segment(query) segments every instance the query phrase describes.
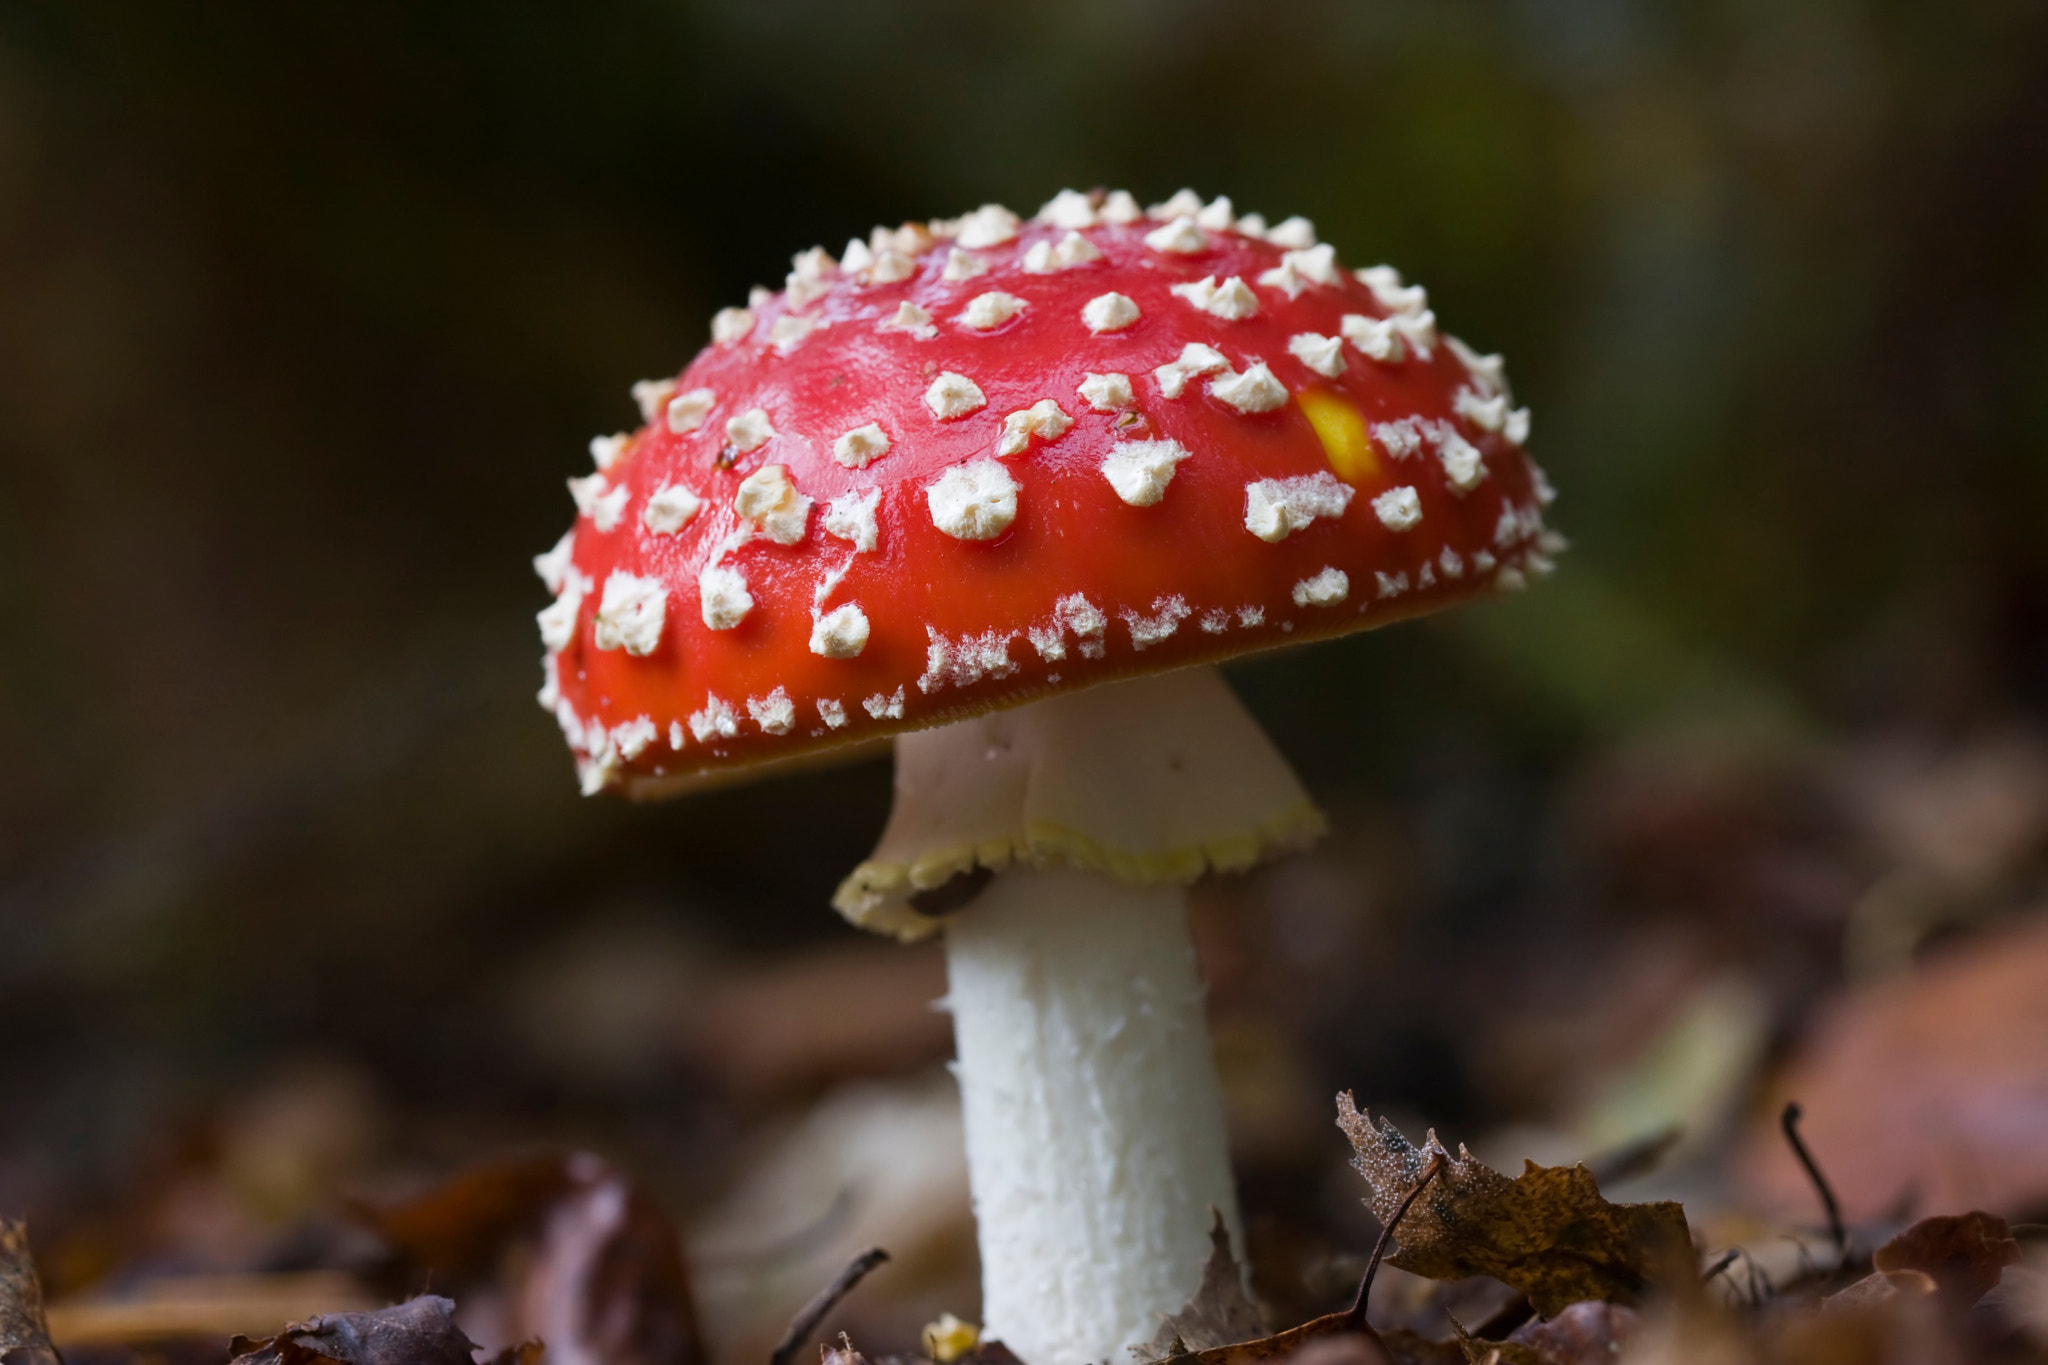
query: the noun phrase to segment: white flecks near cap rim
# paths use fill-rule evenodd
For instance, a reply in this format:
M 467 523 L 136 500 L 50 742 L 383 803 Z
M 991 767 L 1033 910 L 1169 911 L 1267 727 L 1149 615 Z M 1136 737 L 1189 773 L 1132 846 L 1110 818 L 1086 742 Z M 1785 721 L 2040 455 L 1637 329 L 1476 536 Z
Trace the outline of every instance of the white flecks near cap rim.
M 1077 392 L 1092 410 L 1099 413 L 1113 413 L 1131 405 L 1135 400 L 1129 376 L 1120 372 L 1092 373 L 1087 374 L 1081 384 L 1077 386 Z
M 1293 215 L 1268 230 L 1264 238 L 1270 243 L 1289 249 L 1304 250 L 1318 245 L 1313 221 L 1299 215 Z
M 1203 279 L 1170 286 L 1170 293 L 1184 299 L 1201 311 L 1223 320 L 1236 321 L 1254 316 L 1258 311 L 1257 298 L 1240 277 L 1232 276 L 1219 283 L 1213 274 Z
M 782 464 L 768 464 L 757 469 L 743 480 L 736 492 L 733 505 L 737 515 L 758 528 L 768 539 L 785 546 L 794 545 L 804 538 L 812 499 L 798 491 Z
M 671 535 L 680 531 L 698 514 L 703 501 L 694 491 L 683 485 L 673 483 L 662 486 L 649 499 L 643 511 L 642 522 L 646 529 L 654 534 Z
M 1238 622 L 1241 628 L 1255 628 L 1263 625 L 1265 615 L 1263 606 L 1255 605 L 1246 605 L 1237 609 Z
M 1391 574 L 1383 571 L 1375 571 L 1378 599 L 1387 599 L 1401 595 L 1409 591 L 1410 584 L 1406 572 L 1402 571 Z
M 978 331 L 990 331 L 1005 324 L 1025 310 L 1028 305 L 1024 299 L 1004 291 L 986 291 L 971 299 L 955 320 L 967 328 Z
M 714 694 L 707 694 L 704 707 L 688 716 L 688 722 L 691 733 L 700 743 L 736 737 L 738 731 L 737 716 L 732 706 Z
M 1492 537 L 1496 549 L 1508 550 L 1523 542 L 1536 540 L 1544 531 L 1541 513 L 1536 506 L 1518 507 L 1512 503 L 1504 503 Z
M 1220 196 L 1200 208 L 1194 215 L 1198 226 L 1211 231 L 1227 231 L 1234 228 L 1236 221 L 1233 202 L 1226 196 Z
M 877 325 L 882 329 L 906 331 L 920 340 L 930 340 L 938 334 L 929 311 L 914 303 L 904 299 L 899 305 L 895 315 Z
M 1192 217 L 1203 209 L 1203 200 L 1190 188 L 1181 188 L 1165 201 L 1149 206 L 1146 215 L 1157 221 L 1166 221 L 1183 217 Z
M 851 490 L 836 497 L 828 505 L 821 525 L 828 534 L 852 544 L 858 552 L 872 552 L 878 544 L 877 508 L 881 492 L 880 487 L 864 491 Z
M 609 471 L 617 462 L 623 453 L 630 438 L 625 432 L 591 437 L 588 450 L 597 471 Z
M 1190 452 L 1177 441 L 1162 439 L 1116 443 L 1102 462 L 1101 471 L 1121 500 L 1130 506 L 1152 506 L 1160 502 L 1174 477 L 1178 463 L 1190 457 Z
M 573 640 L 585 591 L 581 584 L 572 581 L 565 585 L 565 589 L 549 606 L 536 613 L 536 620 L 544 648 L 550 657 L 566 648 Z M 548 680 L 552 685 L 557 680 L 551 673 Z
M 749 698 L 746 704 L 749 715 L 767 735 L 781 736 L 789 734 L 794 727 L 795 717 L 795 705 L 784 687 L 778 686 L 766 696 Z
M 1197 254 L 1208 249 L 1207 237 L 1192 216 L 1183 216 L 1146 234 L 1143 239 L 1147 247 L 1155 251 L 1168 254 Z
M 1338 605 L 1348 598 L 1350 589 L 1348 574 L 1334 567 L 1325 567 L 1320 572 L 1295 584 L 1292 590 L 1293 601 L 1299 606 L 1328 607 Z
M 1088 195 L 1069 189 L 1063 189 L 1038 210 L 1038 219 L 1055 227 L 1073 230 L 1094 227 L 1098 220 L 1097 212 Z
M 650 716 L 644 714 L 614 727 L 611 733 L 611 741 L 621 759 L 629 762 L 635 759 L 657 739 L 659 732 Z
M 870 633 L 870 623 L 864 611 L 856 604 L 849 603 L 816 615 L 809 643 L 810 651 L 824 658 L 847 659 L 859 656 L 867 644 Z
M 622 648 L 630 655 L 644 656 L 652 652 L 659 643 L 665 619 L 666 589 L 658 579 L 636 575 L 623 571 L 613 571 L 606 579 L 599 608 L 596 615 L 593 642 L 598 650 Z
M 1372 507 L 1377 517 L 1386 528 L 1398 532 L 1410 530 L 1422 521 L 1422 511 L 1417 490 L 1410 486 L 1401 486 L 1388 489 L 1372 499 Z
M 988 264 L 957 247 L 950 249 L 942 274 L 943 281 L 957 283 L 986 273 L 989 268 Z
M 1481 354 L 1454 335 L 1445 334 L 1443 338 L 1445 344 L 1466 368 L 1472 384 L 1479 392 L 1480 398 L 1510 397 L 1502 354 Z
M 1185 598 L 1177 595 L 1157 597 L 1152 604 L 1152 615 L 1148 616 L 1132 610 L 1126 610 L 1119 613 L 1129 630 L 1133 647 L 1138 652 L 1163 642 L 1176 633 L 1180 625 L 1191 613 Z
M 1098 214 L 1104 222 L 1124 226 L 1140 221 L 1145 215 L 1130 192 L 1122 190 L 1112 190 L 1107 194 Z
M 1244 414 L 1260 414 L 1273 411 L 1287 404 L 1289 392 L 1264 362 L 1255 360 L 1243 373 L 1227 371 L 1210 381 L 1208 391 L 1212 397 Z
M 1020 453 L 1027 449 L 1034 439 L 1047 443 L 1056 440 L 1072 427 L 1073 421 L 1052 398 L 1044 398 L 1027 408 L 1006 414 L 996 450 L 997 456 L 1006 458 Z
M 1531 413 L 1529 407 L 1511 409 L 1507 414 L 1502 433 L 1507 442 L 1519 447 L 1526 446 L 1530 435 L 1531 423 Z
M 711 328 L 714 344 L 723 345 L 734 343 L 746 337 L 753 329 L 756 323 L 755 314 L 746 308 L 729 307 L 720 310 L 713 317 Z
M 1353 272 L 1356 279 L 1367 286 L 1380 306 L 1393 314 L 1418 315 L 1426 311 L 1428 307 L 1426 290 L 1421 286 L 1408 286 L 1403 283 L 1401 273 L 1393 267 L 1383 264 L 1360 268 Z
M 743 572 L 738 568 L 720 563 L 705 566 L 698 576 L 702 620 L 709 630 L 726 630 L 738 627 L 755 605 Z
M 1199 628 L 1206 633 L 1215 634 L 1223 634 L 1230 626 L 1230 613 L 1225 609 L 1213 609 L 1203 613 L 1198 620 Z
M 674 391 L 677 379 L 636 380 L 630 387 L 630 393 L 644 421 L 651 423 L 660 414 Z
M 1325 470 L 1309 475 L 1253 481 L 1246 485 L 1245 528 L 1263 541 L 1276 544 L 1320 518 L 1337 519 L 1344 515 L 1356 491 Z
M 952 467 L 926 489 L 927 502 L 934 525 L 947 535 L 966 540 L 990 540 L 1002 534 L 1016 518 L 1019 488 L 1006 467 L 992 459 L 981 459 Z
M 1465 419 L 1481 430 L 1490 433 L 1499 433 L 1506 424 L 1509 400 L 1504 393 L 1485 398 L 1474 386 L 1466 385 L 1458 388 L 1453 395 L 1453 414 Z
M 959 219 L 956 239 L 961 246 L 975 249 L 993 247 L 1011 241 L 1017 236 L 1022 222 L 1015 213 L 1000 204 L 986 204 Z
M 1092 333 L 1101 334 L 1123 330 L 1139 320 L 1142 314 L 1136 302 L 1121 293 L 1109 292 L 1091 299 L 1082 309 L 1082 320 Z
M 1480 451 L 1447 424 L 1439 423 L 1437 451 L 1452 491 L 1462 498 L 1489 476 Z
M 672 720 L 669 725 L 668 736 L 669 747 L 673 750 L 681 751 L 686 745 L 686 730 L 682 720 Z
M 725 425 L 726 439 L 737 452 L 746 453 L 758 449 L 778 434 L 764 409 L 754 407 L 728 420 Z
M 947 685 L 968 686 L 987 678 L 1002 679 L 1016 672 L 1018 665 L 1009 655 L 1009 644 L 1015 638 L 1013 633 L 993 631 L 951 639 L 927 625 L 928 647 L 926 672 L 917 679 L 918 688 L 928 695 Z
M 565 482 L 580 515 L 586 517 L 594 517 L 598 503 L 609 487 L 609 479 L 601 472 L 579 477 L 571 477 Z
M 861 469 L 889 452 L 891 445 L 890 438 L 878 423 L 871 422 L 844 433 L 835 440 L 833 450 L 834 459 L 845 468 Z
M 1029 247 L 1022 258 L 1022 268 L 1026 273 L 1045 274 L 1081 267 L 1101 259 L 1103 253 L 1077 231 L 1070 231 L 1057 242 L 1042 240 Z
M 1465 572 L 1465 561 L 1454 548 L 1445 546 L 1438 558 L 1438 565 L 1445 578 L 1454 580 L 1462 578 Z
M 1153 375 L 1164 396 L 1169 399 L 1178 399 L 1191 379 L 1229 370 L 1229 363 L 1219 350 L 1207 345 L 1193 342 L 1185 344 L 1178 358 L 1154 369 Z
M 535 572 L 550 592 L 560 594 L 572 565 L 575 537 L 572 530 L 564 533 L 549 550 L 533 557 L 532 563 Z
M 1060 597 L 1054 605 L 1049 625 L 1031 627 L 1026 635 L 1042 659 L 1048 662 L 1056 662 L 1066 657 L 1065 635 L 1071 633 L 1077 637 L 1080 654 L 1087 659 L 1101 659 L 1105 654 L 1104 637 L 1107 627 L 1107 617 L 1080 592 Z
M 972 379 L 953 371 L 943 371 L 933 380 L 926 393 L 924 401 L 935 417 L 942 421 L 954 420 L 977 411 L 986 405 L 986 398 L 982 390 Z
M 1369 359 L 1384 363 L 1398 363 L 1406 359 L 1407 349 L 1400 332 L 1392 319 L 1372 318 L 1364 314 L 1343 314 L 1340 320 L 1340 332 L 1345 339 Z
M 821 720 L 830 729 L 842 728 L 847 723 L 847 715 L 843 702 L 835 698 L 818 698 L 815 704 Z
M 902 719 L 904 715 L 905 688 L 899 686 L 892 695 L 874 694 L 863 700 L 862 706 L 873 719 Z
M 1342 353 L 1343 338 L 1312 333 L 1299 333 L 1290 337 L 1288 344 L 1289 353 L 1315 373 L 1331 378 L 1340 377 L 1347 368 Z

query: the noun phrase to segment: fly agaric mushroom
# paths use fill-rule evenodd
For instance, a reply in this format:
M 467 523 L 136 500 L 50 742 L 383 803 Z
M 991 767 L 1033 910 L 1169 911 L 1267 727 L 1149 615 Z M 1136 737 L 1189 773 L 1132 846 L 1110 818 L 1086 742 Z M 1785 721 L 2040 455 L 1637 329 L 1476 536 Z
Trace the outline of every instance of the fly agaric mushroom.
M 1241 870 L 1312 842 L 1324 824 L 1292 772 L 1212 667 L 1233 656 L 1383 625 L 1526 582 L 1563 546 L 1542 524 L 1550 486 L 1522 450 L 1530 419 L 1512 404 L 1500 363 L 1439 332 L 1423 292 L 1384 265 L 1347 272 L 1302 218 L 1272 227 L 1185 192 L 1145 213 L 1127 193 L 1060 194 L 1029 223 L 999 206 L 798 255 L 784 288 L 717 315 L 711 345 L 675 380 L 636 385 L 645 425 L 592 443 L 597 471 L 571 482 L 577 526 L 535 564 L 557 600 L 541 614 L 547 706 L 575 750 L 585 790 L 659 797 L 743 769 L 895 736 L 896 804 L 875 853 L 843 881 L 834 903 L 855 924 L 910 940 L 944 930 L 989 1332 L 1033 1365 L 1111 1361 L 1186 1301 L 1199 1283 L 1213 1209 L 1238 1228 L 1221 1108 L 1186 921 L 1184 887 L 1207 871 Z

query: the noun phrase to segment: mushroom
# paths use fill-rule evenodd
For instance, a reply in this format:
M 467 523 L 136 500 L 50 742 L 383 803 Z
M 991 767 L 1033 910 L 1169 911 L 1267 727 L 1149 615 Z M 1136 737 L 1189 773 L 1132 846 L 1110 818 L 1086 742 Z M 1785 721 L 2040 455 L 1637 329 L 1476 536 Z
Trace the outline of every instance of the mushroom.
M 998 206 L 797 256 L 786 288 L 718 314 L 710 344 L 677 379 L 636 385 L 645 425 L 592 444 L 600 469 L 571 482 L 582 515 L 537 567 L 557 599 L 542 615 L 546 706 L 574 749 L 585 790 L 660 797 L 749 769 L 895 737 L 896 803 L 875 852 L 842 882 L 834 904 L 852 923 L 907 940 L 944 932 L 989 1332 L 1033 1365 L 1117 1360 L 1198 1286 L 1214 1215 L 1239 1237 L 1223 1115 L 1186 923 L 1185 887 L 1208 871 L 1238 871 L 1313 842 L 1325 825 L 1296 777 L 1214 668 L 1234 656 L 1383 625 L 1527 582 L 1563 545 L 1542 521 L 1550 486 L 1523 451 L 1529 415 L 1513 406 L 1500 361 L 1439 332 L 1423 292 L 1383 265 L 1347 272 L 1299 217 L 1272 229 L 1184 193 L 1146 215 L 1126 193 L 1062 194 L 1028 223 Z

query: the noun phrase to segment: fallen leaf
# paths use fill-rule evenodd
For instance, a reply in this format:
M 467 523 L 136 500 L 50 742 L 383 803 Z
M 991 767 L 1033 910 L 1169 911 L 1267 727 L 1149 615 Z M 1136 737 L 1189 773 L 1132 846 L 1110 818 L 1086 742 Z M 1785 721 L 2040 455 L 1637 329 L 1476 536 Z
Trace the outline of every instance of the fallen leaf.
M 1861 1311 L 1881 1307 L 1902 1299 L 1925 1299 L 1937 1294 L 1939 1287 L 1932 1277 L 1919 1270 L 1907 1269 L 1891 1271 L 1876 1271 L 1821 1299 L 1819 1306 L 1823 1312 Z
M 40 1282 L 29 1249 L 25 1223 L 0 1219 L 0 1361 L 7 1365 L 57 1365 L 59 1358 L 51 1342 L 44 1315 Z
M 1129 1348 L 1141 1361 L 1152 1361 L 1251 1340 L 1264 1334 L 1265 1327 L 1258 1309 L 1245 1290 L 1243 1271 L 1232 1252 L 1229 1235 L 1220 1211 L 1212 1211 L 1211 1255 L 1205 1264 L 1199 1288 L 1180 1311 L 1162 1315 L 1160 1331 L 1150 1343 Z
M 473 1365 L 476 1346 L 455 1323 L 453 1301 L 428 1294 L 377 1311 L 325 1315 L 288 1327 L 276 1336 L 256 1342 L 238 1335 L 228 1346 L 236 1365 L 320 1365 L 323 1361 L 343 1365 Z
M 615 1168 L 588 1153 L 556 1153 L 480 1165 L 409 1203 L 362 1211 L 416 1274 L 463 1292 L 464 1321 L 488 1341 L 543 1340 L 559 1360 L 586 1360 L 608 1365 L 696 1365 L 705 1359 L 676 1229 L 664 1211 Z
M 1608 1365 L 1622 1354 L 1641 1322 L 1634 1310 L 1625 1306 L 1594 1300 L 1572 1304 L 1550 1318 L 1530 1321 L 1509 1336 L 1508 1342 L 1531 1350 L 1540 1365 Z
M 1810 1218 L 1814 1198 L 1811 1184 L 1786 1146 L 1774 1120 L 1787 1100 L 1797 1100 L 1805 1115 L 1801 1134 L 1840 1198 L 1842 1215 L 1852 1223 L 1890 1221 L 1902 1206 L 1924 1210 L 1984 1208 L 2014 1216 L 2048 1200 L 2048 1058 L 2048 917 L 2037 916 L 1947 948 L 1924 965 L 1892 975 L 1829 1006 L 1795 1054 L 1749 1135 L 1740 1164 L 1741 1179 L 1766 1207 Z
M 1468 1357 L 1455 1340 L 1435 1341 L 1407 1328 L 1396 1328 L 1381 1334 L 1381 1342 L 1392 1365 L 1464 1365 Z M 1297 1358 L 1298 1363 L 1309 1354 L 1305 1349 Z
M 2020 1249 L 2004 1220 L 1980 1211 L 1959 1215 L 1923 1218 L 1876 1250 L 1872 1261 L 1879 1272 L 1914 1270 L 1925 1273 L 1938 1287 L 1944 1306 L 1954 1313 L 1967 1310 L 2000 1282 L 2004 1268 L 2020 1262 Z
M 1338 1096 L 1338 1123 L 1355 1148 L 1355 1165 L 1370 1185 L 1369 1207 L 1385 1222 L 1434 1155 L 1444 1156 L 1444 1172 L 1402 1222 L 1390 1264 L 1430 1278 L 1448 1280 L 1487 1274 L 1523 1291 L 1539 1314 L 1551 1317 L 1583 1299 L 1635 1304 L 1651 1286 L 1688 1284 L 1695 1273 L 1695 1258 L 1683 1210 L 1675 1203 L 1616 1205 L 1603 1199 L 1585 1167 L 1542 1167 L 1528 1161 L 1521 1176 L 1511 1179 L 1479 1163 L 1462 1146 L 1453 1158 L 1431 1133 L 1419 1149 L 1384 1119 L 1376 1128 L 1347 1092 Z

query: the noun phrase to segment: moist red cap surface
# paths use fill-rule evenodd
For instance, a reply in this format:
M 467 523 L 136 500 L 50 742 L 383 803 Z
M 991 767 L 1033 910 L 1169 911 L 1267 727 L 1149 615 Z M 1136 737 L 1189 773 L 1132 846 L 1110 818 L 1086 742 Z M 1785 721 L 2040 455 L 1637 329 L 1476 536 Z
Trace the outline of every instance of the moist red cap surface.
M 557 598 L 541 615 L 546 677 L 542 695 L 577 755 L 585 787 L 656 795 L 722 771 L 806 754 L 1099 682 L 1382 625 L 1527 581 L 1561 545 L 1541 521 L 1550 488 L 1523 450 L 1529 415 L 1513 407 L 1498 357 L 1480 356 L 1437 328 L 1422 292 L 1385 267 L 1348 271 L 1300 219 L 1273 228 L 1184 194 L 1144 214 L 1124 195 L 1061 195 L 1028 222 L 992 205 L 958 220 L 877 231 L 837 261 L 819 249 L 798 255 L 786 289 L 719 314 L 712 342 L 677 379 L 635 386 L 647 424 L 591 443 L 598 470 L 570 482 L 580 513 L 571 534 L 535 564 Z

